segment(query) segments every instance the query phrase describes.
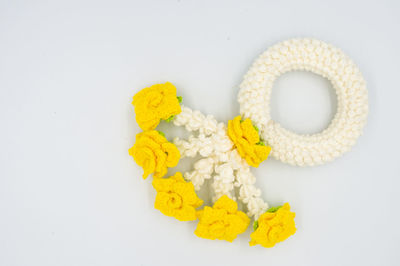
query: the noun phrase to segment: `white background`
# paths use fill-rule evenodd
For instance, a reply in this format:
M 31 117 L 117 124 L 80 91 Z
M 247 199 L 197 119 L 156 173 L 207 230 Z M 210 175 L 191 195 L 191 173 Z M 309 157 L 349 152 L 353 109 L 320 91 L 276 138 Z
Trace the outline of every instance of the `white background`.
M 400 6 L 398 1 L 305 1 L 187 1 L 8 1 L 2 0 L 0 7 L 0 265 L 308 265 L 400 265 L 399 194 L 400 177 L 399 146 L 400 129 L 399 50 Z M 368 84 L 370 112 L 364 133 L 351 152 L 329 164 L 318 167 L 299 168 L 284 164 L 271 158 L 254 171 L 265 199 L 272 205 L 289 202 L 296 213 L 297 233 L 272 249 L 247 246 L 251 228 L 232 243 L 200 239 L 193 234 L 196 222 L 181 222 L 165 216 L 153 208 L 155 194 L 150 179 L 141 179 L 142 171 L 127 153 L 139 129 L 135 122 L 131 98 L 138 90 L 155 83 L 170 81 L 176 85 L 185 104 L 226 122 L 240 112 L 236 98 L 239 83 L 254 59 L 272 44 L 292 37 L 314 37 L 338 46 L 358 64 Z M 315 133 L 327 126 L 336 109 L 334 92 L 327 81 L 310 73 L 294 72 L 280 77 L 275 84 L 271 106 L 273 117 L 287 127 L 301 133 Z M 167 136 L 173 137 L 175 131 L 162 124 Z

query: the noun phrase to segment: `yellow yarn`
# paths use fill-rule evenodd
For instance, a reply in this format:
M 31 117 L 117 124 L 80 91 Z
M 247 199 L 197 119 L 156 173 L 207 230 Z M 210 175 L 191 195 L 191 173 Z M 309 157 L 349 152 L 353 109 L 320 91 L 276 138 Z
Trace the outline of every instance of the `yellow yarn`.
M 177 165 L 180 158 L 180 154 L 178 149 L 156 130 L 151 130 L 140 133 L 136 135 L 136 141 L 132 148 L 129 149 L 129 153 L 134 159 L 139 166 L 143 167 L 144 171 L 143 176 L 144 179 L 148 177 L 151 173 L 154 173 L 153 177 L 158 178 L 163 177 L 167 172 L 167 167 L 174 167 Z
M 177 172 L 176 174 L 168 178 L 164 179 L 154 179 L 152 183 L 153 187 L 156 189 L 157 193 L 155 201 L 155 208 L 161 211 L 165 215 L 174 217 L 181 221 L 189 221 L 197 219 L 196 212 L 196 208 L 201 206 L 204 202 L 199 198 L 198 198 L 195 192 L 193 184 L 184 180 L 181 173 Z
M 256 129 L 252 124 L 251 119 L 246 119 L 243 121 L 241 121 L 241 116 L 238 116 L 228 122 L 228 134 L 230 138 L 235 145 L 241 157 L 245 159 L 248 164 L 254 167 L 258 167 L 261 162 L 267 159 L 269 154 L 271 150 L 271 146 L 266 146 L 260 142 L 260 138 L 258 133 Z
M 160 121 L 160 119 L 166 120 L 172 116 L 181 113 L 181 108 L 178 99 L 176 95 L 176 88 L 171 82 L 167 82 L 164 84 L 156 84 L 150 87 L 143 89 L 136 94 L 133 98 L 132 104 L 135 106 L 136 120 L 139 126 L 144 130 L 151 130 L 156 128 Z
M 243 212 L 237 210 L 237 203 L 225 195 L 217 200 L 211 208 L 207 206 L 202 210 L 198 211 L 197 214 L 200 220 L 195 231 L 195 234 L 200 237 L 213 240 L 217 239 L 232 242 L 237 236 L 239 234 L 243 233 L 249 225 L 250 221 L 249 217 Z
M 295 222 L 294 221 L 295 213 L 290 211 L 290 206 L 287 202 L 280 208 L 274 212 L 267 212 L 261 215 L 257 222 L 258 226 L 254 232 L 250 235 L 251 239 L 250 243 L 249 241 L 250 246 L 259 244 L 266 248 L 273 247 L 277 243 L 285 240 L 296 232 Z

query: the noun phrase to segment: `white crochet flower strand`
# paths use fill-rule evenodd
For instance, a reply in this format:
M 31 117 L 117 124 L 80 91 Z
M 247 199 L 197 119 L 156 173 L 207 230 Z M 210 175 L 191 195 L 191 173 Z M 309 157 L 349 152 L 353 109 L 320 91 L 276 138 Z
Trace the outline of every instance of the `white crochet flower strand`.
M 340 156 L 351 148 L 361 134 L 367 119 L 368 107 L 368 100 L 365 82 L 359 69 L 342 51 L 331 45 L 318 40 L 310 39 L 293 39 L 276 44 L 259 56 L 244 77 L 238 97 L 240 105 L 240 112 L 243 116 L 252 120 L 260 130 L 261 135 L 272 148 L 272 156 L 278 160 L 294 165 L 303 166 L 309 166 L 326 163 Z M 331 81 L 336 91 L 338 104 L 337 113 L 327 129 L 320 133 L 311 135 L 299 135 L 281 127 L 278 123 L 271 119 L 269 104 L 273 83 L 279 75 L 292 70 L 305 70 L 319 74 Z
M 219 123 L 211 116 L 205 116 L 198 111 L 192 111 L 190 108 L 182 106 L 182 112 L 175 117 L 173 123 L 178 126 L 184 126 L 189 132 L 198 131 L 198 136 L 191 135 L 186 141 L 179 138 L 174 138 L 174 143 L 180 151 L 182 157 L 194 157 L 198 154 L 203 157 L 195 163 L 192 171 L 184 173 L 185 178 L 193 183 L 195 190 L 199 190 L 204 183 L 204 180 L 213 178 L 212 186 L 214 193 L 213 202 L 222 196 L 226 195 L 235 200 L 234 187 L 239 187 L 239 194 L 238 199 L 242 201 L 247 206 L 248 216 L 257 218 L 268 209 L 268 204 L 261 199 L 261 191 L 254 186 L 256 179 L 250 170 L 250 167 L 245 160 L 241 158 L 227 134 L 227 128 L 223 123 Z

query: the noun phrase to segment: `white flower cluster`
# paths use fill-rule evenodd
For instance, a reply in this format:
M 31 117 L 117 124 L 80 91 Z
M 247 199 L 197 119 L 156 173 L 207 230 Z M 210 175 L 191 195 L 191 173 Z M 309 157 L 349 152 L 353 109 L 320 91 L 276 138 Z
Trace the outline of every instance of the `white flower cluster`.
M 248 215 L 256 218 L 268 209 L 268 204 L 261 199 L 261 191 L 254 186 L 256 179 L 250 170 L 250 167 L 245 160 L 241 158 L 227 134 L 227 128 L 223 123 L 219 123 L 211 116 L 205 116 L 198 111 L 193 111 L 187 107 L 182 107 L 182 112 L 174 118 L 173 123 L 178 126 L 184 126 L 190 132 L 199 131 L 197 136 L 192 135 L 186 140 L 175 138 L 174 143 L 181 152 L 181 157 L 194 157 L 198 154 L 203 157 L 195 163 L 192 171 L 184 173 L 184 178 L 192 182 L 196 190 L 200 189 L 206 179 L 213 179 L 212 187 L 214 192 L 213 201 L 217 200 L 221 196 L 226 195 L 235 200 L 234 188 L 239 186 L 239 192 L 238 199 L 247 205 Z
M 281 161 L 289 164 L 301 166 L 320 164 L 330 161 L 349 151 L 361 134 L 367 118 L 368 108 L 368 100 L 365 82 L 359 69 L 344 53 L 337 48 L 318 40 L 310 39 L 292 39 L 272 46 L 257 59 L 244 77 L 238 97 L 240 105 L 240 112 L 243 116 L 252 120 L 260 130 L 262 137 L 272 148 L 272 156 Z M 329 79 L 336 91 L 338 100 L 337 113 L 328 128 L 321 133 L 310 135 L 299 135 L 283 128 L 276 122 L 271 119 L 269 104 L 273 83 L 279 75 L 292 70 L 302 70 L 311 71 Z

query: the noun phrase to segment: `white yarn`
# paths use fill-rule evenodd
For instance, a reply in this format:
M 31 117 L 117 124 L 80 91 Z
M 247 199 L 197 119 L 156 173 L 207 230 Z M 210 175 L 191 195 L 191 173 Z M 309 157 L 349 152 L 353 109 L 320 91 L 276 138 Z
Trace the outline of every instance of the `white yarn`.
M 188 131 L 190 132 L 199 130 L 201 134 L 208 136 L 217 131 L 217 121 L 211 115 L 205 116 L 199 111 L 192 111 L 189 107 L 181 106 L 181 113 L 175 117 L 173 121 L 175 125 L 180 126 L 185 126 Z
M 252 120 L 260 130 L 262 138 L 272 147 L 272 156 L 277 159 L 289 164 L 301 166 L 308 166 L 325 163 L 334 159 L 349 151 L 361 134 L 367 118 L 368 108 L 367 92 L 365 82 L 359 69 L 342 51 L 333 46 L 318 40 L 310 39 L 293 39 L 276 44 L 259 56 L 244 77 L 238 97 L 240 105 L 240 112 L 243 116 Z M 271 119 L 269 104 L 273 83 L 279 75 L 292 70 L 305 70 L 319 74 L 331 81 L 336 91 L 338 100 L 337 113 L 327 129 L 320 133 L 312 135 L 299 135 L 281 127 L 280 124 Z
M 184 126 L 189 132 L 198 131 L 199 133 L 196 138 L 193 134 L 186 141 L 175 137 L 174 142 L 180 152 L 182 157 L 194 157 L 199 153 L 203 158 L 196 162 L 192 171 L 184 173 L 185 178 L 193 183 L 195 190 L 199 190 L 204 183 L 204 180 L 213 178 L 212 188 L 214 192 L 213 202 L 222 196 L 226 195 L 235 200 L 234 187 L 239 187 L 239 195 L 238 199 L 247 205 L 247 214 L 256 218 L 268 209 L 268 204 L 263 201 L 261 197 L 261 191 L 254 186 L 256 180 L 250 171 L 250 167 L 245 160 L 241 158 L 227 134 L 227 128 L 223 123 L 219 123 L 211 116 L 205 116 L 198 111 L 193 111 L 187 107 L 182 107 L 182 112 L 174 118 L 173 123 L 178 126 Z

